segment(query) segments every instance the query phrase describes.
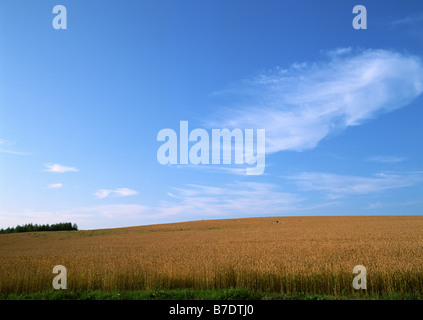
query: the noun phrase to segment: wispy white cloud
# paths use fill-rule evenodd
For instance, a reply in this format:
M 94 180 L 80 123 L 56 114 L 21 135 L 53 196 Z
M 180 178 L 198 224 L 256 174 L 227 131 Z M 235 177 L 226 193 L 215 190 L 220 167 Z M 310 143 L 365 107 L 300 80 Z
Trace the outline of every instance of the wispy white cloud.
M 403 36 L 405 35 L 421 41 L 423 38 L 423 34 L 421 31 L 423 27 L 423 12 L 419 12 L 394 20 L 390 22 L 390 26 L 395 30 L 401 31 L 401 35 Z
M 10 142 L 12 141 L 2 139 L 1 141 L 0 139 L 0 153 L 4 153 L 18 155 L 28 155 L 28 153 L 24 152 L 17 151 L 11 150 L 10 149 L 11 145 L 12 147 L 14 143 Z M 8 149 L 5 149 L 6 148 Z
M 78 170 L 77 168 L 73 167 L 69 167 L 58 164 L 47 163 L 43 165 L 47 168 L 45 171 L 57 173 L 73 172 L 77 172 Z
M 64 185 L 61 183 L 55 183 L 51 184 L 47 187 L 52 189 L 59 188 L 60 188 Z
M 119 188 L 115 189 L 101 189 L 94 193 L 96 194 L 94 194 L 98 199 L 102 199 L 107 197 L 111 195 L 115 195 L 120 197 L 124 197 L 138 194 L 138 192 L 134 190 L 127 188 Z
M 151 218 L 153 213 L 152 213 L 150 208 L 137 204 L 108 204 L 104 205 L 90 206 L 78 208 L 79 212 L 87 214 L 91 214 L 96 217 L 104 217 L 110 219 L 139 219 L 141 220 L 149 217 Z
M 390 156 L 376 156 L 368 158 L 367 157 L 366 161 L 376 162 L 387 163 L 396 163 L 404 161 L 408 159 L 406 157 Z
M 411 206 L 422 203 L 422 201 L 413 201 L 393 202 L 386 202 L 376 201 L 378 202 L 373 202 L 368 205 L 367 208 L 368 209 L 372 210 L 374 209 L 398 207 L 402 207 Z
M 139 219 L 140 223 L 152 219 L 156 221 L 163 219 L 172 219 L 176 221 L 183 219 L 197 219 L 201 217 L 208 218 L 243 216 L 254 216 L 280 214 L 297 210 L 297 205 L 301 205 L 303 199 L 294 194 L 280 191 L 276 185 L 261 183 L 245 183 L 237 182 L 220 187 L 191 184 L 186 185 L 181 188 L 172 188 L 172 192 L 167 192 L 169 200 L 163 200 L 155 206 L 147 206 L 136 204 L 110 204 L 98 206 L 92 206 L 81 209 L 77 212 L 92 212 L 101 215 L 110 219 L 126 217 L 133 219 Z
M 276 185 L 261 183 L 246 183 L 237 182 L 220 187 L 190 184 L 180 188 L 173 188 L 172 192 L 168 192 L 169 199 L 150 206 L 135 203 L 129 204 L 109 204 L 67 208 L 62 210 L 48 211 L 26 210 L 15 212 L 0 212 L 1 222 L 0 227 L 4 227 L 27 223 L 51 223 L 67 221 L 75 222 L 82 228 L 96 228 L 108 225 L 110 220 L 115 227 L 117 222 L 123 226 L 138 225 L 154 223 L 215 218 L 258 216 L 265 216 L 287 214 L 297 210 L 297 206 L 301 206 L 303 199 L 294 194 L 279 191 Z
M 16 151 L 11 150 L 3 149 L 0 148 L 0 153 L 4 153 L 18 155 L 28 155 L 28 153 Z
M 67 221 L 76 222 L 81 229 L 118 226 L 133 226 L 145 224 L 173 222 L 188 220 L 289 215 L 301 215 L 310 212 L 324 212 L 325 208 L 335 205 L 339 205 L 340 198 L 351 195 L 378 192 L 385 190 L 410 186 L 423 182 L 423 172 L 415 172 L 404 174 L 382 173 L 369 177 L 336 175 L 327 173 L 305 172 L 299 175 L 288 177 L 306 190 L 321 191 L 327 195 L 328 200 L 318 201 L 310 201 L 305 193 L 298 194 L 281 190 L 280 186 L 270 183 L 239 181 L 219 186 L 192 184 L 172 188 L 167 194 L 168 198 L 154 205 L 145 205 L 137 203 L 124 204 L 120 203 L 96 205 L 68 208 L 62 210 L 46 211 L 27 210 L 16 212 L 0 212 L 1 222 L 1 227 L 13 226 L 17 224 L 30 223 L 51 223 Z M 102 189 L 96 194 L 100 199 L 112 195 L 123 196 L 137 194 L 135 190 L 124 188 L 110 190 Z M 379 202 L 375 202 L 366 209 L 375 209 L 384 205 Z
M 173 188 L 174 192 L 167 194 L 173 199 L 170 201 L 163 201 L 158 210 L 162 212 L 184 213 L 184 215 L 201 216 L 211 217 L 229 215 L 227 216 L 265 215 L 278 214 L 296 210 L 298 205 L 304 200 L 297 195 L 292 193 L 279 191 L 276 185 L 266 183 L 246 182 L 236 182 L 222 187 L 209 186 L 190 184 L 182 188 Z
M 133 226 L 145 224 L 173 222 L 188 220 L 289 215 L 302 215 L 308 212 L 325 212 L 326 208 L 339 204 L 340 198 L 351 195 L 372 193 L 414 185 L 423 182 L 423 172 L 415 172 L 404 174 L 382 173 L 369 177 L 337 175 L 327 173 L 305 172 L 299 175 L 288 177 L 307 190 L 320 191 L 326 194 L 329 200 L 317 201 L 310 201 L 304 193 L 300 194 L 282 191 L 280 186 L 269 183 L 264 183 L 240 181 L 218 186 L 209 185 L 189 184 L 179 187 L 174 187 L 167 194 L 168 198 L 154 205 L 144 205 L 137 203 L 124 204 L 120 203 L 68 208 L 54 211 L 39 211 L 1 212 L 2 226 L 11 226 L 24 223 L 50 223 L 66 221 L 76 222 L 82 228 L 95 228 L 117 226 Z M 104 198 L 112 194 L 120 196 L 135 194 L 136 191 L 124 188 L 109 190 L 104 189 L 96 195 Z M 369 204 L 368 209 L 376 209 L 387 205 L 379 201 Z
M 330 174 L 331 173 L 309 172 L 304 172 L 298 175 L 289 177 L 306 190 L 312 190 L 325 192 L 329 198 L 333 199 L 348 195 L 361 194 L 366 194 L 384 191 L 386 190 L 413 186 L 423 182 L 423 172 L 419 172 L 404 173 L 400 174 L 396 173 L 378 173 L 371 177 L 370 177 Z
M 236 102 L 225 107 L 224 114 L 216 115 L 213 121 L 207 121 L 207 125 L 232 128 L 266 128 L 266 151 L 270 153 L 286 150 L 300 151 L 314 148 L 324 139 L 351 126 L 358 126 L 379 115 L 405 106 L 410 103 L 423 92 L 423 65 L 418 57 L 385 50 L 357 50 L 339 48 L 325 54 L 325 58 L 320 62 L 295 64 L 287 69 L 278 68 L 273 71 L 263 73 L 252 79 L 247 80 L 220 95 L 236 96 Z
M 399 26 L 410 25 L 423 24 L 423 13 L 421 12 L 422 13 L 418 13 L 410 15 L 407 16 L 393 21 L 391 23 L 392 26 Z
M 322 50 L 322 53 L 328 55 L 328 56 L 336 58 L 338 56 L 339 56 L 352 53 L 353 52 L 353 48 L 351 47 L 342 47 L 331 50 Z

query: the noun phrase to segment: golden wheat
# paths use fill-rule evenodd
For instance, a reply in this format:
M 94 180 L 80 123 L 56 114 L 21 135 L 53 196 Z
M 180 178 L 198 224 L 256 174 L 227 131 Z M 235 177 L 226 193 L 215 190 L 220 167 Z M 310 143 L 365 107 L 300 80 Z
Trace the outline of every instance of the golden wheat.
M 414 293 L 423 291 L 423 216 L 399 216 L 357 217 L 282 217 L 200 221 L 103 230 L 25 233 L 0 235 L 0 293 L 19 293 L 52 290 L 52 270 L 55 265 L 63 265 L 67 268 L 68 280 L 68 289 L 99 290 L 137 290 L 159 288 L 186 288 L 201 289 L 239 287 L 255 290 L 294 293 L 300 292 L 334 294 L 354 291 L 352 284 L 354 265 L 364 265 L 367 270 L 369 292 L 382 293 Z

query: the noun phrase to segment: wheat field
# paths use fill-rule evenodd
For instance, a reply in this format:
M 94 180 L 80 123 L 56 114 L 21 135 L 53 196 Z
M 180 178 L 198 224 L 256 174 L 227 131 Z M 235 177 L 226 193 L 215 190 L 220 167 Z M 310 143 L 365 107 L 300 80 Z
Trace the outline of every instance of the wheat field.
M 290 294 L 301 292 L 313 294 L 328 294 L 337 295 L 356 291 L 352 285 L 354 265 L 364 265 L 367 270 L 367 291 L 373 293 L 401 293 L 406 294 L 423 292 L 423 216 L 353 216 L 347 217 L 276 217 L 197 221 L 113 229 L 77 231 L 39 232 L 0 235 L 0 293 L 26 293 L 52 290 L 53 268 L 56 264 L 66 266 L 68 290 L 138 290 L 187 288 L 198 289 L 241 288 L 258 291 L 280 292 Z

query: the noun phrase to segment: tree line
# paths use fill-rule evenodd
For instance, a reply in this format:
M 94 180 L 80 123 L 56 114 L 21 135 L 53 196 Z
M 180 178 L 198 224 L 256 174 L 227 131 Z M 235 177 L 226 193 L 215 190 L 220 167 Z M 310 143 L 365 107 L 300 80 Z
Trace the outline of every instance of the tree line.
M 66 223 L 48 224 L 39 225 L 37 224 L 31 224 L 33 223 L 23 225 L 21 226 L 19 225 L 13 228 L 7 227 L 9 228 L 4 229 L 0 229 L 0 234 L 11 233 L 31 232 L 46 231 L 61 231 L 78 230 L 78 228 L 76 224 L 72 224 L 71 222 L 64 222 Z

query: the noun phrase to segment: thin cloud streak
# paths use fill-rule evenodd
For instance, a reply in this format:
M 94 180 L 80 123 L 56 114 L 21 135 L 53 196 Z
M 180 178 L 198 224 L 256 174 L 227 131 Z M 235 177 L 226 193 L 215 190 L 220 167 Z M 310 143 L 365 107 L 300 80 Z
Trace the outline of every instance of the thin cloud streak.
M 298 205 L 304 200 L 297 195 L 292 193 L 279 191 L 276 185 L 264 183 L 242 182 L 237 182 L 221 187 L 216 187 L 190 184 L 182 188 L 172 188 L 176 192 L 168 193 L 169 197 L 177 200 L 167 201 L 163 201 L 158 210 L 164 212 L 184 213 L 184 215 L 193 216 L 215 217 L 224 216 L 239 216 L 252 215 L 256 216 L 265 215 L 280 214 L 296 210 Z
M 47 163 L 43 165 L 47 168 L 45 171 L 56 173 L 75 172 L 79 171 L 77 168 L 73 167 L 69 167 L 58 164 Z
M 53 183 L 55 184 L 51 184 L 47 187 L 50 189 L 55 189 L 60 188 L 64 185 L 61 183 Z
M 320 141 L 349 127 L 361 125 L 381 114 L 391 112 L 409 104 L 423 92 L 423 66 L 420 60 L 416 57 L 385 50 L 356 50 L 339 48 L 325 54 L 327 60 L 316 63 L 297 63 L 286 69 L 278 68 L 271 72 L 264 73 L 252 79 L 244 81 L 236 87 L 218 94 L 222 96 L 238 96 L 239 100 L 225 107 L 225 114 L 216 115 L 214 121 L 207 121 L 207 125 L 214 127 L 218 125 L 230 128 L 266 128 L 266 152 L 271 153 L 287 150 L 301 151 L 315 148 Z
M 330 199 L 334 199 L 350 195 L 368 194 L 385 191 L 391 189 L 403 188 L 416 185 L 423 182 L 423 172 L 417 172 L 397 174 L 399 173 L 378 173 L 371 177 L 340 175 L 328 173 L 314 172 L 305 172 L 288 178 L 293 180 L 301 187 L 306 190 L 325 192 Z
M 4 153 L 16 155 L 29 155 L 29 153 L 16 151 L 7 149 L 0 148 L 0 153 Z M 14 143 L 10 141 L 6 140 L 0 140 L 0 146 L 10 146 L 14 145 Z
M 392 21 L 391 24 L 393 26 L 415 25 L 417 25 L 423 23 L 423 13 L 418 13 L 420 14 L 415 14 L 407 16 L 403 18 Z
M 18 155 L 28 155 L 28 153 L 15 151 L 3 149 L 0 149 L 0 153 L 4 153 Z
M 97 191 L 94 195 L 99 199 L 103 199 L 108 197 L 111 195 L 115 195 L 120 197 L 124 197 L 138 194 L 138 192 L 134 190 L 127 188 L 118 188 L 116 189 L 101 189 Z
M 366 159 L 366 161 L 376 162 L 385 163 L 396 163 L 404 161 L 408 159 L 404 157 L 390 156 L 374 156 L 376 157 L 371 157 Z
M 160 201 L 157 205 L 144 205 L 136 203 L 124 204 L 120 203 L 96 205 L 70 208 L 54 211 L 40 211 L 0 212 L 2 219 L 2 224 L 11 226 L 21 223 L 51 223 L 57 221 L 69 221 L 76 222 L 84 228 L 91 226 L 98 228 L 100 220 L 102 225 L 107 226 L 110 222 L 114 225 L 131 226 L 189 220 L 291 215 L 303 215 L 308 212 L 324 212 L 326 208 L 336 206 L 340 204 L 339 200 L 333 201 L 346 196 L 374 193 L 396 188 L 411 186 L 423 182 L 423 172 L 413 172 L 405 174 L 385 173 L 380 173 L 370 177 L 336 175 L 327 173 L 305 172 L 295 176 L 287 177 L 307 191 L 319 191 L 327 194 L 327 200 L 310 202 L 304 193 L 300 194 L 282 191 L 280 186 L 269 183 L 239 181 L 219 186 L 192 184 L 172 188 L 171 192 L 167 192 L 168 199 Z M 106 197 L 112 194 L 120 194 L 115 190 L 121 190 L 120 195 L 128 195 L 137 192 L 126 188 L 108 190 L 102 189 L 108 191 L 98 194 Z M 374 209 L 382 205 L 381 203 L 372 203 L 368 209 Z
M 162 201 L 152 207 L 135 203 L 129 204 L 108 204 L 69 208 L 55 211 L 38 211 L 0 212 L 2 219 L 2 224 L 11 226 L 21 223 L 51 223 L 59 220 L 77 222 L 78 224 L 98 226 L 98 221 L 102 221 L 102 224 L 106 224 L 110 221 L 118 222 L 123 225 L 139 225 L 152 223 L 199 219 L 255 216 L 265 216 L 287 214 L 294 212 L 301 206 L 304 199 L 295 194 L 279 191 L 277 185 L 262 183 L 246 183 L 237 182 L 220 187 L 190 184 L 180 188 L 173 188 L 172 192 L 168 192 L 169 200 Z

